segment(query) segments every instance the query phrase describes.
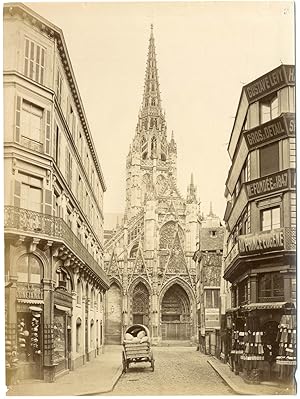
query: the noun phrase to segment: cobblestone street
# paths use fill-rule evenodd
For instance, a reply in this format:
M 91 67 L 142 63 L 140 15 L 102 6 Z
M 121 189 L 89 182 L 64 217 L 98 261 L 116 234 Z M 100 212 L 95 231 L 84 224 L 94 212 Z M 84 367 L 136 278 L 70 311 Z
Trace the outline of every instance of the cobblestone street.
M 233 393 L 230 388 L 226 385 L 207 362 L 208 357 L 196 351 L 196 348 L 164 347 L 154 347 L 153 349 L 155 360 L 155 370 L 153 373 L 149 363 L 131 364 L 127 373 L 123 374 L 113 391 L 106 395 L 186 395 L 232 395 Z

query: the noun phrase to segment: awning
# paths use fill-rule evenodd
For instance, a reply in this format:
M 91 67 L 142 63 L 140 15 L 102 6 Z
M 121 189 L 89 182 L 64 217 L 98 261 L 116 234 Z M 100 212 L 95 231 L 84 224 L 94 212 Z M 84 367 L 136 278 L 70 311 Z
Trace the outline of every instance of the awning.
M 55 308 L 61 311 L 67 312 L 67 313 L 71 314 L 71 309 L 67 307 L 56 304 L 55 303 Z
M 43 305 L 44 303 L 44 301 L 43 300 L 27 299 L 17 299 L 17 302 L 20 303 L 28 304 L 33 305 L 37 304 L 38 305 Z
M 241 310 L 246 310 L 250 311 L 255 310 L 264 310 L 273 309 L 290 308 L 294 308 L 294 304 L 287 302 L 269 302 L 265 303 L 254 303 L 246 305 L 241 306 Z

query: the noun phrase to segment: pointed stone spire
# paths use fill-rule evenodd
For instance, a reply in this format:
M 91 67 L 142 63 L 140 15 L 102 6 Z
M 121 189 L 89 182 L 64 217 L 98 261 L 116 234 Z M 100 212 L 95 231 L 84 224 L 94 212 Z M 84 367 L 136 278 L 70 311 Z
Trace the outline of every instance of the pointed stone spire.
M 155 111 L 156 116 L 162 115 L 160 94 L 159 87 L 158 75 L 155 48 L 154 38 L 153 31 L 153 26 L 151 23 L 151 32 L 149 42 L 148 54 L 146 67 L 145 80 L 143 99 L 142 105 L 144 113 L 147 110 Z
M 195 184 L 194 186 L 194 182 L 193 173 L 191 173 L 191 180 L 189 186 L 188 184 L 187 193 L 187 202 L 190 203 L 197 203 L 196 192 L 197 190 Z

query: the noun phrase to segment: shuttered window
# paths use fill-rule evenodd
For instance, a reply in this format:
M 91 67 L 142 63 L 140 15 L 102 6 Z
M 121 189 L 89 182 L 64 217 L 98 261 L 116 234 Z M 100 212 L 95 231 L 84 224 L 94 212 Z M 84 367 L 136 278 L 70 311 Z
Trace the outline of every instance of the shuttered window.
M 25 53 L 24 72 L 25 76 L 30 78 L 41 84 L 44 84 L 45 62 L 45 49 L 39 45 L 32 41 L 26 38 L 25 41 Z
M 66 155 L 65 162 L 65 173 L 66 179 L 70 187 L 72 187 L 72 158 L 71 154 L 67 148 L 66 147 L 65 157 Z

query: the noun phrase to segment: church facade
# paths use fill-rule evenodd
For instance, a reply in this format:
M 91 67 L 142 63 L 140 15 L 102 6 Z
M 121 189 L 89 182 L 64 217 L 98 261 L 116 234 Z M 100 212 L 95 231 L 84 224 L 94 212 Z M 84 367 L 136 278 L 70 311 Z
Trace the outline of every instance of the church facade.
M 196 270 L 193 258 L 198 237 L 198 208 L 196 192 L 192 176 L 185 199 L 179 192 L 176 183 L 177 146 L 172 131 L 171 139 L 167 139 L 167 128 L 164 111 L 162 111 L 153 30 L 151 26 L 143 99 L 135 134 L 126 160 L 126 207 L 123 221 L 111 237 L 105 242 L 105 270 L 110 279 L 110 287 L 107 293 L 106 312 L 106 344 L 120 343 L 126 327 L 135 324 L 144 324 L 149 328 L 153 342 L 158 344 L 162 341 L 195 341 L 197 334 L 196 305 Z

